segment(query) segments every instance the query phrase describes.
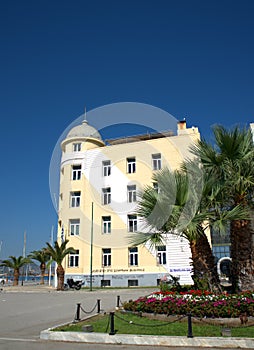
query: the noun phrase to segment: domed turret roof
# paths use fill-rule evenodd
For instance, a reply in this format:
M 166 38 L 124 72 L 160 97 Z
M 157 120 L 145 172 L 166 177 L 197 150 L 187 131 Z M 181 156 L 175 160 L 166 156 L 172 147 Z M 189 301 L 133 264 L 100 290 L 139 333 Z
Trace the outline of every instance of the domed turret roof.
M 87 120 L 83 120 L 82 124 L 76 126 L 69 131 L 66 137 L 67 138 L 77 138 L 81 137 L 98 139 L 98 140 L 102 141 L 102 138 L 99 132 L 93 127 L 88 124 Z

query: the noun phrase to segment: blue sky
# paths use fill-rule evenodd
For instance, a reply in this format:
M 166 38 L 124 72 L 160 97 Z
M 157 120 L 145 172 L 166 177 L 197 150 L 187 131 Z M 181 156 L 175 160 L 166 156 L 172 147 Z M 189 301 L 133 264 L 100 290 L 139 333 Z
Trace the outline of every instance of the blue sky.
M 104 105 L 126 101 L 150 104 L 166 111 L 178 119 L 186 118 L 189 126 L 198 126 L 202 135 L 209 139 L 212 125 L 220 123 L 227 127 L 237 124 L 246 125 L 254 120 L 254 45 L 254 2 L 245 0 L 195 1 L 148 1 L 137 0 L 119 1 L 86 1 L 13 0 L 0 2 L 0 37 L 1 51 L 0 62 L 1 164 L 0 181 L 1 191 L 0 212 L 1 217 L 0 240 L 2 244 L 0 259 L 6 258 L 10 255 L 22 255 L 24 230 L 27 235 L 27 252 L 42 248 L 50 238 L 52 224 L 56 227 L 57 217 L 51 201 L 48 178 L 50 159 L 57 140 L 68 125 L 84 112 L 84 106 L 88 111 Z

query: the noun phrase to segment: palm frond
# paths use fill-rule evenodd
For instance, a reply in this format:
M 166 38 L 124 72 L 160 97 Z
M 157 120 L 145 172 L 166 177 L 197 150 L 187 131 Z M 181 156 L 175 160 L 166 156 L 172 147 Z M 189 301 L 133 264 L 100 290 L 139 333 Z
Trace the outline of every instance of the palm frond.
M 249 209 L 240 205 L 236 205 L 238 206 L 233 207 L 230 209 L 216 212 L 213 218 L 213 220 L 211 220 L 211 226 L 212 226 L 214 230 L 219 232 L 224 233 L 227 231 L 229 223 L 232 221 L 239 220 L 250 220 L 250 213 Z
M 163 238 L 163 234 L 160 232 L 150 232 L 146 233 L 140 232 L 138 232 L 134 235 L 129 237 L 128 241 L 129 245 L 133 246 L 144 245 L 148 245 L 149 248 L 156 248 L 157 246 L 164 245 L 165 243 Z
M 27 258 L 29 257 L 17 256 L 19 257 L 13 256 L 9 256 L 9 259 L 7 260 L 3 260 L 0 266 L 4 266 L 15 269 L 18 269 L 23 266 L 31 262 L 31 259 Z
M 65 240 L 59 245 L 58 241 L 55 241 L 53 246 L 48 242 L 46 243 L 47 247 L 47 251 L 55 262 L 59 265 L 61 265 L 63 260 L 65 257 L 67 255 L 74 252 L 76 250 L 72 247 L 70 247 L 66 248 L 67 244 L 68 244 L 69 240 Z

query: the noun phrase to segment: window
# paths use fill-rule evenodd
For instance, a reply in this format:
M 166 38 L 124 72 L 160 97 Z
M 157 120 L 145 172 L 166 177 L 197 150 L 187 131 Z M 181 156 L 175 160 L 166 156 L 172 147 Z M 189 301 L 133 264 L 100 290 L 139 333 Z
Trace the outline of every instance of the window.
M 70 206 L 73 207 L 78 207 L 80 206 L 80 202 L 81 192 L 79 191 L 73 191 L 75 192 L 71 192 L 71 201 Z
M 133 280 L 135 279 L 131 280 L 128 280 L 128 287 L 134 287 L 138 286 L 138 280 Z
M 109 248 L 104 248 L 106 249 L 102 249 L 102 266 L 105 267 L 111 266 L 111 249 Z
M 132 266 L 137 266 L 138 264 L 138 248 L 136 247 L 132 247 L 134 248 L 129 248 L 129 265 Z
M 153 154 L 152 157 L 152 166 L 153 170 L 160 170 L 161 168 L 162 163 L 161 160 L 161 154 Z
M 79 265 L 79 250 L 77 250 L 73 253 L 70 253 L 69 258 L 69 267 L 78 267 Z
M 111 161 L 109 160 L 105 161 L 102 162 L 103 176 L 110 176 L 111 174 Z
M 166 246 L 158 246 L 157 248 L 157 252 L 158 264 L 163 265 L 167 264 L 166 263 Z
M 102 191 L 102 204 L 107 205 L 105 204 L 110 204 L 111 202 L 111 189 L 110 187 L 108 188 L 103 188 Z
M 230 257 L 230 245 L 225 245 L 227 244 L 222 245 L 223 244 L 219 245 L 213 245 L 212 252 L 213 250 L 213 255 L 215 256 L 216 260 L 218 260 L 223 257 Z
M 137 230 L 137 215 L 128 215 L 128 231 L 131 232 L 136 232 Z
M 211 227 L 211 233 L 212 247 L 213 255 L 215 256 L 216 260 L 218 260 L 223 257 L 230 257 L 231 244 L 230 243 L 230 228 L 229 224 L 226 230 L 226 231 L 223 235 L 218 231 Z
M 102 233 L 105 234 L 110 234 L 111 232 L 111 216 L 103 216 L 102 219 Z
M 72 168 L 72 180 L 80 180 L 81 178 L 81 165 L 73 165 Z
M 73 146 L 73 151 L 76 152 L 80 152 L 81 150 L 81 143 L 74 143 Z
M 136 162 L 135 157 L 131 157 L 133 158 L 127 158 L 127 173 L 135 173 L 136 171 Z
M 136 185 L 129 185 L 131 186 L 127 186 L 127 200 L 129 203 L 136 202 Z
M 69 229 L 70 235 L 79 235 L 80 231 L 80 219 L 71 219 L 69 222 Z
M 109 280 L 101 280 L 101 287 L 110 287 L 111 285 L 111 281 Z

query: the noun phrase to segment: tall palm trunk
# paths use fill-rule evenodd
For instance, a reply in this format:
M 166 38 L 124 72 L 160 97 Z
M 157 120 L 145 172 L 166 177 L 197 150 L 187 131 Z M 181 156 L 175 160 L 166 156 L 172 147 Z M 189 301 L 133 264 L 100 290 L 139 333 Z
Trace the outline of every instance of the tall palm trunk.
M 64 290 L 64 279 L 65 271 L 63 267 L 61 266 L 63 265 L 58 265 L 57 268 L 57 290 L 62 291 Z
M 19 283 L 19 278 L 20 272 L 19 274 L 19 269 L 14 269 L 14 275 L 13 286 L 17 286 Z
M 251 221 L 247 220 L 236 220 L 231 222 L 230 233 L 231 231 L 231 247 L 232 269 L 232 288 L 233 292 L 237 292 L 239 290 L 254 290 L 254 234 L 251 225 Z
M 44 282 L 44 279 L 46 267 L 45 263 L 41 263 L 40 266 L 41 273 L 41 277 L 40 284 L 42 284 L 43 286 Z
M 206 235 L 204 233 L 199 236 L 197 240 L 190 240 L 190 247 L 192 255 L 193 275 L 194 283 L 196 288 L 200 288 L 207 289 L 211 291 L 221 291 L 221 288 L 219 278 L 217 271 L 214 257 L 209 243 Z

